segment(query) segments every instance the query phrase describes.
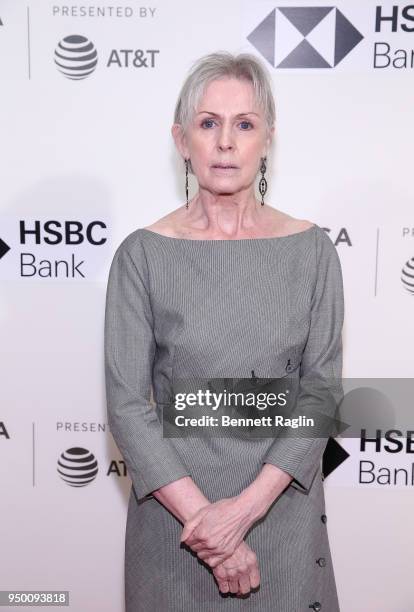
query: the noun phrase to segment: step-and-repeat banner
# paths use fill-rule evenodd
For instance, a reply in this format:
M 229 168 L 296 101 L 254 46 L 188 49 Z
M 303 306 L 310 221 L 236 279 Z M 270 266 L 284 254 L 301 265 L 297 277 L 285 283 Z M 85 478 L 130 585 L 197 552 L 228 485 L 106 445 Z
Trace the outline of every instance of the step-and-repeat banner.
M 276 145 L 269 161 L 267 203 L 292 215 L 316 222 L 327 231 L 341 259 L 345 288 L 344 377 L 352 382 L 351 410 L 408 410 L 406 418 L 386 419 L 374 432 L 358 427 L 354 436 L 339 435 L 330 441 L 324 456 L 327 522 L 342 612 L 413 612 L 413 602 L 414 420 L 410 414 L 410 393 L 400 396 L 391 383 L 412 381 L 414 329 L 414 184 L 413 180 L 414 102 L 414 7 L 401 1 L 341 0 L 332 5 L 325 2 L 238 0 L 198 2 L 187 0 L 83 2 L 0 0 L 0 152 L 1 160 L 0 249 L 1 400 L 0 419 L 1 496 L 1 555 L 0 590 L 62 590 L 70 593 L 70 608 L 77 611 L 122 612 L 125 520 L 131 481 L 107 424 L 103 361 L 103 328 L 106 281 L 113 254 L 125 235 L 160 218 L 185 202 L 184 166 L 171 137 L 175 100 L 191 64 L 201 56 L 217 50 L 253 53 L 265 63 L 273 80 L 277 114 Z M 88 467 L 80 480 L 76 468 L 82 460 Z M 196 179 L 190 176 L 190 197 L 197 191 Z

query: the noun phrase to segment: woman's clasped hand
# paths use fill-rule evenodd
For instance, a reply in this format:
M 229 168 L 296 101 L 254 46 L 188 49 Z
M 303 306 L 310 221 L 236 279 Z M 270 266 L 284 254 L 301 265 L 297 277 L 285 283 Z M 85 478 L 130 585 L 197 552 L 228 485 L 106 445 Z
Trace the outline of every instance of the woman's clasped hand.
M 219 590 L 224 593 L 231 592 L 239 595 L 249 593 L 251 589 L 259 587 L 260 581 L 260 575 L 256 553 L 243 540 L 246 533 L 256 520 L 248 509 L 237 496 L 220 500 L 203 507 L 185 522 L 180 540 L 198 554 L 196 555 L 211 567 L 218 584 Z

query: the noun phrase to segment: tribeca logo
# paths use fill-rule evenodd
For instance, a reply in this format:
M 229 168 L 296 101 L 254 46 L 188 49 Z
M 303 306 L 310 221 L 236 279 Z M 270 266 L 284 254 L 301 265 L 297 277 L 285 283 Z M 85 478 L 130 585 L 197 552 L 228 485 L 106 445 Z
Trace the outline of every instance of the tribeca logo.
M 98 62 L 98 55 L 93 43 L 85 37 L 81 35 L 68 35 L 59 42 L 54 54 L 54 60 L 58 69 L 63 75 L 72 80 L 80 80 L 84 79 L 94 72 Z
M 0 440 L 3 436 L 5 438 L 10 439 L 10 436 L 7 430 L 5 423 L 2 421 L 0 421 Z
M 247 37 L 249 41 L 271 65 L 277 68 L 331 68 L 340 63 L 343 59 L 364 37 L 350 22 L 338 8 L 330 6 L 326 7 L 321 6 L 311 7 L 302 6 L 298 7 L 279 7 L 272 10 L 269 14 Z

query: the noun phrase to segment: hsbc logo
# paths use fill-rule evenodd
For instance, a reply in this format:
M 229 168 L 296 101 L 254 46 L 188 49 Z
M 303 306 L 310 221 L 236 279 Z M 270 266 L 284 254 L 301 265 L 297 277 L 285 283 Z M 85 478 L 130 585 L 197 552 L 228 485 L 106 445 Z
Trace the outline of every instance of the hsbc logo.
M 278 7 L 272 10 L 254 29 L 247 37 L 249 41 L 266 60 L 277 69 L 289 68 L 332 68 L 339 64 L 360 42 L 364 37 L 361 33 L 338 8 L 331 6 L 300 6 L 298 7 Z

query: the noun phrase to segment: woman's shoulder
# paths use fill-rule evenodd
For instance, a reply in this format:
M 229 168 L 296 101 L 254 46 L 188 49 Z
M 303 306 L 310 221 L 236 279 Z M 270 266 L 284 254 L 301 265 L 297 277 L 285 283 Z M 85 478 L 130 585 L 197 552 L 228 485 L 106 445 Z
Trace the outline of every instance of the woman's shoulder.
M 140 230 L 146 230 L 163 235 L 167 237 L 171 237 L 178 238 L 185 237 L 182 230 L 183 226 L 183 220 L 181 214 L 181 209 L 176 209 L 147 226 L 140 228 Z
M 333 260 L 340 267 L 340 259 L 335 245 L 325 228 L 317 223 L 304 219 L 298 219 L 285 214 L 285 229 L 286 235 L 295 234 L 299 236 L 303 233 L 303 237 L 309 239 L 303 241 L 304 247 L 314 253 L 314 263 L 315 269 L 321 271 L 321 267 L 329 266 Z M 312 231 L 306 231 L 312 229 Z
M 135 254 L 138 258 L 144 254 L 144 246 L 143 244 L 146 230 L 150 231 L 168 236 L 174 236 L 174 225 L 172 222 L 172 215 L 175 211 L 149 225 L 140 227 L 139 227 L 129 232 L 117 245 L 116 251 L 127 252 L 131 255 Z

